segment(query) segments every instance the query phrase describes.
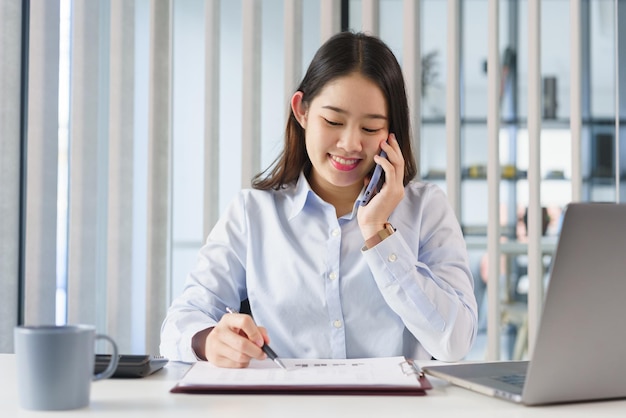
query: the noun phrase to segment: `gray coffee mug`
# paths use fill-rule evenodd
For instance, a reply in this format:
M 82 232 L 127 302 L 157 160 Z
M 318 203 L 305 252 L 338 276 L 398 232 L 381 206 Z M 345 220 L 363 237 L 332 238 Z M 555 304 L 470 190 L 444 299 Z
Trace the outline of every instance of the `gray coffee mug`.
M 66 410 L 86 407 L 89 403 L 91 382 L 110 377 L 116 369 L 119 361 L 117 345 L 110 337 L 95 333 L 95 327 L 88 325 L 51 326 L 17 326 L 14 331 L 18 382 L 18 391 L 21 408 L 32 410 Z M 95 342 L 98 338 L 109 341 L 113 349 L 110 363 L 102 373 L 94 374 L 95 350 Z

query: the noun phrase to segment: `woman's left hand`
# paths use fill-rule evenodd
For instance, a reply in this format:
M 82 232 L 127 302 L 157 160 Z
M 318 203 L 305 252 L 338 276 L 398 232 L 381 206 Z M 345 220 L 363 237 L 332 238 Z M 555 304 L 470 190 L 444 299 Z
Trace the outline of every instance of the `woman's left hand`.
M 404 159 L 397 140 L 394 134 L 390 133 L 387 141 L 381 142 L 381 149 L 387 153 L 386 159 L 378 155 L 374 158 L 375 162 L 381 165 L 385 174 L 385 181 L 379 193 L 374 196 L 366 206 L 359 207 L 357 215 L 359 225 L 363 236 L 366 241 L 384 228 L 384 224 L 388 221 L 389 217 L 404 196 Z M 365 185 L 369 182 L 368 178 Z

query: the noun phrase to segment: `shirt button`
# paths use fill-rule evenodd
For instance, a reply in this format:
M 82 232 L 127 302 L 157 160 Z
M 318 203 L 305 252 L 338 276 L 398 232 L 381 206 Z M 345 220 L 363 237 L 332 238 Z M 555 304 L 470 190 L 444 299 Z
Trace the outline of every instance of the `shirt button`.
M 333 323 L 333 326 L 336 328 L 341 328 L 342 324 L 343 323 L 339 320 L 335 320 Z
M 329 275 L 329 279 L 331 280 L 335 280 L 337 277 L 337 273 L 335 272 L 331 272 Z
M 393 262 L 395 262 L 397 259 L 397 255 L 394 253 L 393 253 L 388 256 L 388 261 Z
M 340 230 L 339 228 L 335 228 L 331 231 L 331 235 L 334 237 L 336 237 L 340 235 Z

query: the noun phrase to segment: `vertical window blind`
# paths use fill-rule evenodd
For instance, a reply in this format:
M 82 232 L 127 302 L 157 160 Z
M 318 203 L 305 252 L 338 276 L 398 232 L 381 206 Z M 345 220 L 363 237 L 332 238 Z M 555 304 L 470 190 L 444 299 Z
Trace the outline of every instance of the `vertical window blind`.
M 67 169 L 59 165 L 59 19 L 62 1 L 33 0 L 26 11 L 19 0 L 0 0 L 0 107 L 2 114 L 0 129 L 0 262 L 0 351 L 12 351 L 12 327 L 20 320 L 18 311 L 20 252 L 23 262 L 23 321 L 31 324 L 57 322 L 57 264 L 67 263 L 67 316 L 61 320 L 95 324 L 99 330 L 114 336 L 123 352 L 158 352 L 160 326 L 172 297 L 181 289 L 179 272 L 192 266 L 193 256 L 216 221 L 227 197 L 222 191 L 249 186 L 252 177 L 269 163 L 264 157 L 262 98 L 277 92 L 261 88 L 269 75 L 263 72 L 264 33 L 268 9 L 279 10 L 282 29 L 280 98 L 284 106 L 271 112 L 283 126 L 288 101 L 315 49 L 341 28 L 341 0 L 239 1 L 197 0 L 179 3 L 169 0 L 71 2 L 70 107 Z M 496 360 L 500 355 L 500 330 L 501 180 L 500 156 L 502 75 L 500 21 L 502 1 L 485 0 L 488 12 L 487 65 L 487 148 L 488 218 L 486 247 L 489 270 L 487 358 Z M 543 296 L 541 173 L 541 0 L 522 1 L 527 19 L 527 42 L 528 214 L 528 335 L 530 348 L 540 319 Z M 461 193 L 463 140 L 461 131 L 463 88 L 462 16 L 465 5 L 461 0 L 446 0 L 445 96 L 445 189 L 460 221 L 462 216 Z M 571 178 L 572 201 L 583 200 L 583 65 L 587 58 L 581 34 L 589 11 L 584 2 L 570 0 L 570 26 L 570 90 Z M 417 162 L 424 148 L 422 86 L 423 6 L 427 1 L 397 0 L 402 14 L 399 54 L 406 80 Z M 201 11 L 201 36 L 192 36 L 193 46 L 184 53 L 201 56 L 200 80 L 190 77 L 188 88 L 201 88 L 201 123 L 190 121 L 190 103 L 176 102 L 177 76 L 188 70 L 176 62 L 178 23 L 195 10 Z M 385 37 L 381 20 L 388 2 L 376 0 L 348 1 L 350 14 L 361 18 L 354 28 Z M 175 207 L 199 206 L 200 220 L 193 237 L 177 240 Z M 181 164 L 194 162 L 177 160 L 183 148 L 200 157 L 200 172 L 186 180 L 192 192 L 187 196 L 173 183 Z M 57 210 L 63 197 L 57 191 L 60 170 L 68 170 L 66 244 L 58 242 Z M 174 138 L 177 124 L 197 123 L 200 148 L 188 138 Z M 27 97 L 25 159 L 21 160 L 21 98 Z M 282 145 L 282 128 L 270 139 L 277 151 Z M 28 49 L 27 72 L 22 66 L 22 47 Z M 27 21 L 28 42 L 24 44 L 21 35 Z M 21 210 L 20 189 L 26 193 Z M 24 245 L 20 247 L 20 218 Z M 619 174 L 619 150 L 615 168 Z M 233 108 L 240 118 L 232 119 Z M 20 85 L 27 86 L 23 97 Z M 235 15 L 239 25 L 231 25 Z

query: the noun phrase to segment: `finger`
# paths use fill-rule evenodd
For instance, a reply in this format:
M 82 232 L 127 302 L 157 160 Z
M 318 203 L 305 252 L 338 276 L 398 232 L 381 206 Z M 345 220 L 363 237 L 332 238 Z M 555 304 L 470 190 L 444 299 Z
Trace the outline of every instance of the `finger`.
M 221 357 L 211 362 L 213 364 L 219 367 L 230 368 L 247 368 L 249 365 L 249 361 L 243 362 L 237 362 L 225 357 Z
M 261 360 L 267 357 L 260 347 L 265 343 L 263 335 L 253 320 L 251 316 L 244 314 L 239 314 L 235 313 L 225 315 L 220 322 L 227 326 L 231 332 L 224 333 L 222 341 L 230 347 L 236 353 L 231 353 L 229 357 L 236 361 L 243 361 L 238 355 L 243 355 L 251 358 L 255 358 Z
M 239 330 L 230 326 L 224 321 L 220 321 L 221 325 L 215 328 L 210 336 L 211 341 L 207 351 L 212 355 L 206 357 L 211 361 L 215 361 L 219 359 L 223 362 L 225 358 L 229 360 L 230 367 L 235 367 L 235 364 L 240 364 L 236 367 L 245 367 L 249 362 L 251 358 L 263 359 L 265 355 L 259 347 L 247 338 L 245 334 L 241 335 Z
M 264 340 L 264 344 L 270 345 L 270 341 L 269 336 L 265 327 L 259 326 L 258 328 L 262 335 Z
M 390 133 L 387 142 L 394 150 L 399 152 L 400 151 L 400 147 L 399 142 L 395 134 L 396 133 Z
M 263 336 L 258 327 L 250 315 L 234 313 L 232 314 L 225 315 L 228 324 L 231 329 L 243 332 L 245 336 L 249 340 L 260 348 L 264 343 Z
M 244 368 L 248 367 L 251 358 L 247 358 L 234 359 L 227 355 L 221 354 L 218 349 L 217 352 L 207 360 L 218 367 L 237 368 Z M 228 351 L 224 352 L 228 354 Z
M 390 133 L 387 141 L 381 144 L 381 148 L 386 152 L 388 156 L 390 161 L 394 164 L 404 164 L 404 160 L 400 146 L 395 134 Z
M 246 367 L 249 363 L 250 357 L 236 351 L 229 345 L 224 342 L 225 336 L 233 332 L 230 328 L 223 326 L 221 328 L 216 326 L 207 339 L 206 344 L 206 359 L 213 364 L 219 367 L 239 368 Z
M 392 159 L 397 160 L 395 156 L 391 155 L 388 153 L 386 158 L 376 155 L 373 160 L 382 167 L 385 174 L 385 184 L 389 182 L 395 182 L 396 176 L 396 172 L 398 172 L 400 167 L 395 164 Z M 369 184 L 369 177 L 368 182 Z
M 388 160 L 395 171 L 396 176 L 392 178 L 399 181 L 404 179 L 404 167 L 405 163 L 404 158 L 395 134 L 389 134 L 389 141 L 384 145 L 388 156 Z M 391 170 L 386 170 L 386 175 L 391 175 Z

